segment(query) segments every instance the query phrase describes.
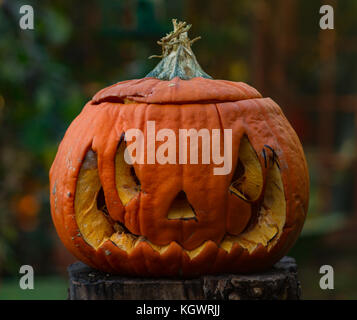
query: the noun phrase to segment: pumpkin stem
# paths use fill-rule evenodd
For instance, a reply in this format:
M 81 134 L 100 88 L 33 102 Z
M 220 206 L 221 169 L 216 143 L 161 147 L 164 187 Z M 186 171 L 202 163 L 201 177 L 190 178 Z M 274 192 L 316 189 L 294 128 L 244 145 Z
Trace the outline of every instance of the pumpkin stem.
M 188 31 L 192 27 L 185 22 L 179 22 L 175 19 L 172 20 L 174 30 L 159 41 L 157 43 L 162 46 L 162 55 L 154 55 L 149 57 L 149 59 L 154 58 L 163 58 L 159 63 L 146 77 L 154 77 L 161 80 L 170 80 L 176 77 L 186 80 L 196 77 L 212 78 L 202 70 L 191 48 L 192 44 L 201 38 L 200 36 L 190 40 L 188 36 Z

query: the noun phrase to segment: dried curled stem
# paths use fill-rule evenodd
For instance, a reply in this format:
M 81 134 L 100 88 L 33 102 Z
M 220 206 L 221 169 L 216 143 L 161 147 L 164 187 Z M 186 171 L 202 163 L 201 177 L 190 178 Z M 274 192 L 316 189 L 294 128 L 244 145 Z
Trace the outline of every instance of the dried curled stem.
M 174 30 L 156 42 L 162 46 L 162 55 L 153 55 L 149 57 L 149 59 L 156 58 L 163 58 L 169 55 L 178 45 L 182 45 L 188 48 L 190 48 L 192 44 L 202 38 L 199 36 L 191 40 L 188 37 L 187 33 L 193 25 L 181 21 L 177 22 L 177 19 L 172 19 L 173 27 L 174 25 Z
M 184 22 L 179 22 L 175 19 L 172 20 L 174 30 L 168 34 L 165 35 L 162 39 L 157 42 L 162 48 L 162 55 L 153 55 L 148 58 L 160 58 L 162 59 L 156 67 L 145 77 L 152 77 L 163 80 L 170 80 L 176 77 L 186 80 L 196 77 L 211 78 L 210 76 L 203 71 L 191 49 L 191 45 L 198 40 L 202 38 L 200 36 L 190 40 L 188 36 L 188 32 L 192 26 Z

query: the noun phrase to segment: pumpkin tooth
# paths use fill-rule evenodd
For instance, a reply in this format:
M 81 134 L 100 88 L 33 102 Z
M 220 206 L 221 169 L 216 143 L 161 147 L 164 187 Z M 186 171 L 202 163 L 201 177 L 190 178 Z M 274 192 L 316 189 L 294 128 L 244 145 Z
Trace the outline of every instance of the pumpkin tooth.
M 146 239 L 144 236 L 139 236 L 135 242 L 134 244 L 134 248 L 140 243 L 147 240 Z
M 232 248 L 234 243 L 234 238 L 233 240 L 231 236 L 226 236 L 220 244 L 220 246 L 219 247 L 223 249 L 229 253 L 230 252 Z
M 191 250 L 185 250 L 186 254 L 187 253 L 191 260 L 198 256 L 202 251 L 208 242 L 209 241 L 205 241 L 204 243 L 195 249 Z
M 128 233 L 122 232 L 115 232 L 110 238 L 111 241 L 117 246 L 128 253 L 129 253 L 142 242 L 145 242 L 150 245 L 153 249 L 161 254 L 165 252 L 168 249 L 169 245 L 163 246 L 159 246 L 154 244 L 142 236 L 136 236 Z
M 115 232 L 110 238 L 110 240 L 117 246 L 121 249 L 129 253 L 130 253 L 133 248 L 135 247 L 135 245 L 136 241 L 137 243 L 138 237 L 128 233 L 121 232 Z
M 163 246 L 159 246 L 154 244 L 148 240 L 145 240 L 145 242 L 149 244 L 153 249 L 161 254 L 165 252 L 168 248 L 170 245 L 170 244 Z

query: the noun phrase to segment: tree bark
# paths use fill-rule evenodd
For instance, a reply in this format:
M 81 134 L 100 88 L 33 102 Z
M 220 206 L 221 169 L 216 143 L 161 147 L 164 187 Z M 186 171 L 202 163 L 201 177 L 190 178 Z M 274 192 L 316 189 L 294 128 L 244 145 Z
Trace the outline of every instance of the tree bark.
M 297 266 L 294 259 L 290 257 L 284 257 L 269 270 L 265 272 L 246 275 L 234 274 L 211 275 L 193 279 L 140 278 L 119 276 L 107 274 L 91 268 L 81 262 L 76 262 L 68 267 L 69 277 L 69 300 L 76 300 L 192 300 L 250 300 L 255 299 L 276 300 L 287 299 L 296 300 L 300 298 L 301 290 L 297 274 Z

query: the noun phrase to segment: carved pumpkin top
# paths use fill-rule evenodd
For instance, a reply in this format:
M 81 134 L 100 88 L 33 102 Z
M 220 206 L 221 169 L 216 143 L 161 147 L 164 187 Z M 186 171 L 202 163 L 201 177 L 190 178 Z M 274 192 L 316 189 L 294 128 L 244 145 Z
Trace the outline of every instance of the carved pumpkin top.
M 133 80 L 123 81 L 103 89 L 96 94 L 92 99 L 94 103 L 109 102 L 122 102 L 126 99 L 141 103 L 175 103 L 204 102 L 237 101 L 257 98 L 261 98 L 261 94 L 254 88 L 242 82 L 235 82 L 223 80 L 215 80 L 198 77 L 188 80 L 183 80 L 177 77 L 169 81 L 160 80 L 155 78 L 146 78 Z
M 93 103 L 110 102 L 115 102 L 119 103 L 124 102 L 125 99 L 140 103 L 152 103 L 160 104 L 171 103 L 208 102 L 237 101 L 257 98 L 261 98 L 260 94 L 257 90 L 242 82 L 235 82 L 224 80 L 214 80 L 202 70 L 191 48 L 192 43 L 199 39 L 200 37 L 190 40 L 187 33 L 191 26 L 183 22 L 178 22 L 173 18 L 174 30 L 161 39 L 158 44 L 162 46 L 162 55 L 149 57 L 158 57 L 162 59 L 154 69 L 144 78 L 119 82 L 100 91 L 93 98 Z

